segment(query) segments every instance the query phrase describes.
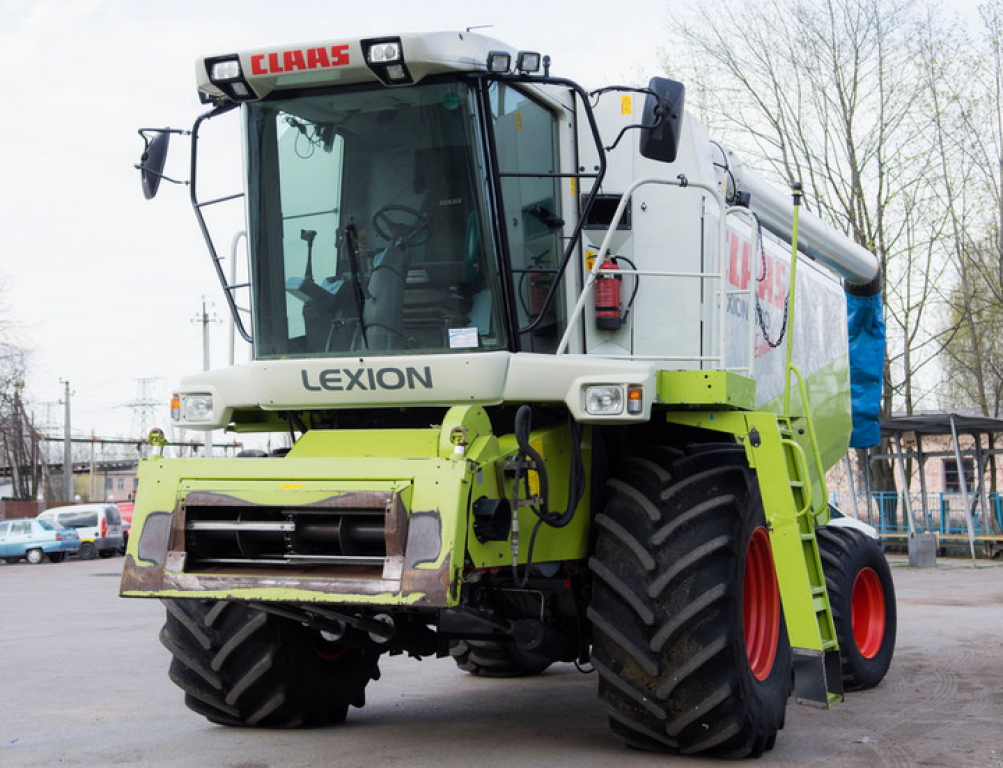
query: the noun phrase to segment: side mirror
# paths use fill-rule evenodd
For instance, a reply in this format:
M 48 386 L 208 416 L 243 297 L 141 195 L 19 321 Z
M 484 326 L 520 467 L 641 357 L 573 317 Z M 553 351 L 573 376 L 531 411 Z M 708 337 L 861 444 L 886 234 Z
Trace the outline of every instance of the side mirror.
M 673 162 L 676 158 L 680 142 L 685 94 L 685 86 L 681 83 L 664 78 L 655 77 L 651 79 L 648 86 L 650 91 L 645 101 L 642 122 L 645 127 L 642 130 L 639 143 L 639 150 L 642 156 L 656 161 Z
M 136 166 L 141 172 L 142 189 L 146 199 L 153 199 L 157 193 L 163 174 L 170 137 L 170 131 L 166 130 L 156 132 L 152 138 L 148 138 L 141 129 L 140 133 L 144 138 L 145 146 L 140 163 Z

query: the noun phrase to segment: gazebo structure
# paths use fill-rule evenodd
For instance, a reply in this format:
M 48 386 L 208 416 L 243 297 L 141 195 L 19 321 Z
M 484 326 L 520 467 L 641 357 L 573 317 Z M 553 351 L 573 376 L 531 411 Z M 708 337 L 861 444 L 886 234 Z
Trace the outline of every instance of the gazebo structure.
M 897 496 L 908 524 L 907 530 L 901 533 L 911 537 L 938 527 L 931 524 L 935 517 L 940 519 L 941 539 L 966 539 L 974 560 L 977 537 L 990 555 L 1003 543 L 998 507 L 999 501 L 995 493 L 990 497 L 986 479 L 1003 450 L 995 447 L 997 437 L 1003 436 L 1003 420 L 967 412 L 934 412 L 895 416 L 881 421 L 881 436 L 889 440 L 893 453 L 882 453 L 877 449 L 870 449 L 867 454 L 869 459 L 890 459 L 896 469 L 899 489 Z M 944 513 L 943 494 L 940 508 L 935 516 L 929 505 L 931 496 L 928 486 L 927 462 L 931 459 L 949 459 L 957 471 L 956 484 L 962 503 L 967 536 L 944 532 Z M 917 525 L 908 480 L 917 476 L 920 488 L 922 522 Z M 871 487 L 868 460 L 862 474 L 868 499 L 880 497 Z M 852 474 L 848 471 L 854 503 L 858 492 L 852 488 Z M 915 462 L 914 471 L 908 471 L 907 461 Z M 975 522 L 976 517 L 980 521 L 978 537 Z

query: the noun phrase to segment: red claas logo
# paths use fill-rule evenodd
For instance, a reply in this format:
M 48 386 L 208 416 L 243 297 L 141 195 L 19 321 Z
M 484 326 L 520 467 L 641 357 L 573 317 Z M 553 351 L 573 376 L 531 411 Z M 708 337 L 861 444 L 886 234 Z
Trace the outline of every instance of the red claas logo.
M 349 65 L 349 45 L 339 45 L 338 46 L 297 49 L 251 56 L 251 66 L 252 74 L 257 75 L 275 74 L 286 72 L 304 71 Z

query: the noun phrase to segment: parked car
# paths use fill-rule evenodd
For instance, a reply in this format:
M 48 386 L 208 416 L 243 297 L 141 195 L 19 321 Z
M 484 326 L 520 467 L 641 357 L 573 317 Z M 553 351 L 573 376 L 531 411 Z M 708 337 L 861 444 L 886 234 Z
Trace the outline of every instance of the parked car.
M 80 538 L 79 558 L 88 560 L 97 556 L 110 557 L 116 554 L 124 544 L 120 513 L 115 505 L 103 504 L 88 504 L 51 508 L 39 514 L 36 519 L 49 521 L 76 530 Z
M 860 531 L 872 539 L 879 540 L 879 535 L 877 529 L 870 525 L 854 517 L 851 517 L 842 512 L 840 508 L 834 504 L 829 503 L 830 515 L 830 520 L 828 525 L 837 527 L 852 528 Z
M 77 531 L 63 527 L 49 520 L 29 519 L 0 520 L 0 557 L 9 563 L 15 563 L 23 558 L 32 564 L 39 564 L 46 556 L 54 563 L 62 562 L 68 554 L 79 551 L 81 541 Z

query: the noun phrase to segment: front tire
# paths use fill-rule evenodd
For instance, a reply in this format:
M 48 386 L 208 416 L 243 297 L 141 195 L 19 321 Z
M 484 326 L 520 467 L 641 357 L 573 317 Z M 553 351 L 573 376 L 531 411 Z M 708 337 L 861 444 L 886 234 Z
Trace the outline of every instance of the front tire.
M 365 703 L 365 688 L 370 679 L 378 679 L 378 653 L 327 643 L 320 634 L 297 623 L 238 603 L 223 601 L 164 600 L 168 615 L 159 639 L 173 655 L 169 676 L 184 692 L 187 707 L 220 725 L 286 728 L 344 722 L 349 706 L 362 707 Z
M 91 542 L 82 543 L 78 552 L 78 557 L 82 560 L 90 560 L 96 558 L 97 552 L 95 545 Z
M 845 690 L 861 690 L 874 687 L 880 683 L 889 669 L 894 652 L 897 624 L 896 600 L 890 568 L 876 541 L 859 530 L 830 526 L 824 526 L 816 531 L 828 594 L 840 650 L 843 683 Z
M 791 677 L 791 660 L 758 486 L 740 447 L 710 446 L 688 456 L 675 456 L 663 448 L 656 459 L 629 458 L 608 485 L 607 507 L 597 518 L 598 537 L 595 556 L 589 561 L 595 584 L 589 614 L 593 624 L 593 664 L 599 673 L 600 695 L 608 711 L 611 729 L 635 747 L 688 754 L 707 753 L 732 757 L 758 756 L 772 747 L 783 724 Z
M 44 559 L 44 552 L 40 549 L 30 549 L 26 551 L 25 556 L 26 561 L 30 564 L 36 565 L 41 563 Z
M 450 643 L 450 654 L 460 669 L 473 675 L 492 678 L 497 678 L 538 675 L 551 665 L 552 661 L 547 656 L 522 649 L 512 640 L 460 640 Z

